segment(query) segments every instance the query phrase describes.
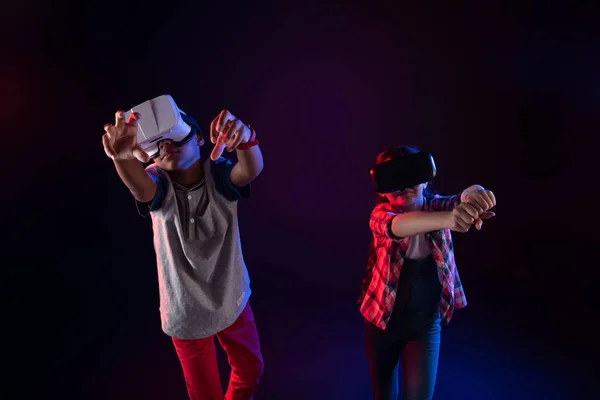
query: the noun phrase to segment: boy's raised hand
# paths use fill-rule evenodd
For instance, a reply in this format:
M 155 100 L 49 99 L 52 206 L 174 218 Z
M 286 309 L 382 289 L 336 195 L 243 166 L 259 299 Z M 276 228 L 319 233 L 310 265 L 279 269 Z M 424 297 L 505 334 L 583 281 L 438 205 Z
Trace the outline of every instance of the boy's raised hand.
M 143 150 L 137 141 L 137 122 L 141 117 L 139 113 L 131 113 L 129 119 L 125 121 L 125 113 L 122 111 L 117 111 L 115 115 L 116 119 L 115 125 L 107 124 L 104 127 L 105 133 L 102 138 L 103 145 L 107 156 L 114 160 L 126 160 L 137 159 L 141 162 L 148 162 L 150 158 L 147 153 Z
M 213 161 L 218 159 L 226 148 L 230 152 L 236 149 L 240 144 L 245 143 L 250 139 L 252 133 L 249 127 L 243 123 L 227 110 L 223 110 L 212 122 L 210 126 L 210 140 L 215 146 L 211 154 L 211 158 Z

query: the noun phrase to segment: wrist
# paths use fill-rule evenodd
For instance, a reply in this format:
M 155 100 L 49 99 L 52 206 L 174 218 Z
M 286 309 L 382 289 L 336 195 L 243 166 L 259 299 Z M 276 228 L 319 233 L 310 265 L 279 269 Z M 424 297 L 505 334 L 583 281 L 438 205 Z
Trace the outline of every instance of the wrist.
M 441 214 L 441 219 L 443 227 L 443 229 L 451 229 L 451 228 L 453 224 L 452 211 L 443 211 L 438 213 Z
M 236 150 L 246 150 L 259 144 L 259 143 L 256 139 L 256 132 L 254 128 L 250 125 L 248 125 L 248 127 L 251 131 L 251 133 L 250 137 L 245 143 L 241 143 L 241 144 L 237 146 Z
M 130 158 L 114 158 L 113 161 L 115 164 L 122 165 L 130 165 L 136 162 L 140 163 L 138 159 L 134 157 Z

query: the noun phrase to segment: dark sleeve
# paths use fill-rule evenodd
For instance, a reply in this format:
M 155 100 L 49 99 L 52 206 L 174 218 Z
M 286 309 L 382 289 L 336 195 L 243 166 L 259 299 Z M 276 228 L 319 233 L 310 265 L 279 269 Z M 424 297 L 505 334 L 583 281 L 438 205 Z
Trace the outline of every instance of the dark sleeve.
M 168 182 L 166 178 L 157 170 L 153 168 L 149 168 L 145 170 L 149 175 L 157 184 L 157 189 L 154 197 L 151 202 L 140 202 L 136 200 L 135 201 L 138 212 L 142 217 L 148 217 L 151 211 L 154 211 L 160 208 L 166 195 L 168 188 Z
M 251 190 L 251 183 L 241 188 L 237 188 L 231 181 L 231 171 L 234 165 L 230 160 L 221 157 L 216 161 L 212 162 L 211 169 L 212 177 L 215 183 L 216 190 L 227 199 L 231 201 L 236 201 L 249 198 Z

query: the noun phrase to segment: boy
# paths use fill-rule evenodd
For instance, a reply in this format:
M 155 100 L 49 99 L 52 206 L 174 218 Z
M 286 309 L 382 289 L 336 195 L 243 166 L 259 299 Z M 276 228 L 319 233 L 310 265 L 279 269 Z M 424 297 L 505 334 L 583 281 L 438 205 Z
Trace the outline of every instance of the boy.
M 217 366 L 214 339 L 215 335 L 227 354 L 232 370 L 225 400 L 252 399 L 263 370 L 263 361 L 255 322 L 249 301 L 251 293 L 248 274 L 242 253 L 237 216 L 237 200 L 249 198 L 251 181 L 259 175 L 263 168 L 263 160 L 253 128 L 244 124 L 227 110 L 223 110 L 210 124 L 210 139 L 215 146 L 210 159 L 202 162 L 199 149 L 204 143 L 201 130 L 196 121 L 182 112 L 182 118 L 193 129 L 181 143 L 168 139 L 158 142 L 158 154 L 153 156 L 153 164 L 146 168 L 139 162 L 149 162 L 150 158 L 137 143 L 137 123 L 143 116 L 133 112 L 127 122 L 123 111 L 116 112 L 116 125 L 106 124 L 103 144 L 107 156 L 113 160 L 117 172 L 136 200 L 140 215 L 152 217 L 159 281 L 161 322 L 163 331 L 171 337 L 182 367 L 190 399 L 224 399 Z M 236 150 L 238 162 L 234 164 L 220 155 L 226 147 L 229 152 Z

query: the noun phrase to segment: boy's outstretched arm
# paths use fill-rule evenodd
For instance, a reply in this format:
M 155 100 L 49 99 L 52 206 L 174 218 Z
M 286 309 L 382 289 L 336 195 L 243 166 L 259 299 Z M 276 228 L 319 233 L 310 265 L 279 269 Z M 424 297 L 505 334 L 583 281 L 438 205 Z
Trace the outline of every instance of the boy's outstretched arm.
M 231 181 L 236 187 L 240 188 L 245 186 L 257 177 L 261 172 L 264 165 L 261 151 L 258 145 L 254 146 L 244 150 L 238 149 L 236 151 L 238 162 L 232 169 L 231 174 Z
M 138 160 L 114 160 L 115 167 L 120 178 L 130 191 L 134 198 L 141 203 L 147 203 L 151 202 L 155 195 L 157 190 L 157 183 L 148 175 L 143 166 Z
M 148 155 L 144 152 L 137 142 L 137 122 L 140 118 L 139 113 L 131 113 L 129 121 L 125 121 L 125 115 L 123 111 L 116 112 L 116 121 L 115 125 L 107 124 L 104 126 L 105 132 L 102 139 L 104 148 L 107 156 L 113 160 L 116 169 L 121 179 L 128 188 L 136 200 L 143 202 L 148 202 L 152 200 L 157 190 L 157 184 L 146 172 L 143 166 L 140 162 L 147 162 L 149 159 Z

